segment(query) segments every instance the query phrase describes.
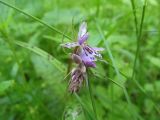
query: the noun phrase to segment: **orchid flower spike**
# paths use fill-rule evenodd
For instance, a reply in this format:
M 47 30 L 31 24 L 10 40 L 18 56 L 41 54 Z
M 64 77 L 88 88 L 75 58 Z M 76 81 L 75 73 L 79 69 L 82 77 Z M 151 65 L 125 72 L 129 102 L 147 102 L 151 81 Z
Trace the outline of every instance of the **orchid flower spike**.
M 95 61 L 97 61 L 97 58 L 102 58 L 101 53 L 100 55 L 99 51 L 103 51 L 105 49 L 101 48 L 91 47 L 89 45 L 88 46 L 86 42 L 89 36 L 89 33 L 87 31 L 87 26 L 86 22 L 84 22 L 80 25 L 79 30 L 78 36 L 77 40 L 78 40 L 77 42 L 69 43 L 61 44 L 62 47 L 70 48 L 74 48 L 76 49 L 74 53 L 75 54 L 79 56 L 81 60 L 86 67 L 96 67 Z M 74 54 L 74 57 L 73 58 L 76 56 Z

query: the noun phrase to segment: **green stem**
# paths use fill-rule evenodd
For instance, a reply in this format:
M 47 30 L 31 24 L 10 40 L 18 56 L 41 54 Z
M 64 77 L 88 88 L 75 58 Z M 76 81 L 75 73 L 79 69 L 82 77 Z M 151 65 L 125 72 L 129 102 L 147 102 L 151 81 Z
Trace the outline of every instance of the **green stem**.
M 133 13 L 134 17 L 135 26 L 136 30 L 136 34 L 138 38 L 138 23 L 136 14 L 136 10 L 134 0 L 131 0 L 132 8 Z
M 86 78 L 85 78 L 87 83 L 88 89 L 90 96 L 91 101 L 93 110 L 95 115 L 95 120 L 98 120 L 97 115 L 95 103 L 94 103 L 92 90 L 90 81 L 87 76 L 86 74 Z
M 27 16 L 31 18 L 36 21 L 37 21 L 43 25 L 46 26 L 52 30 L 62 35 L 71 40 L 72 40 L 69 36 L 65 35 L 65 34 L 54 27 L 50 25 L 49 25 L 43 21 L 38 18 L 31 15 L 26 12 L 25 12 L 18 8 L 14 6 L 3 1 L 0 1 L 0 3 L 9 7 Z
M 93 118 L 90 112 L 88 110 L 87 108 L 84 107 L 87 106 L 82 102 L 81 98 L 79 97 L 77 93 L 74 93 L 75 96 L 81 105 L 83 109 L 84 112 L 84 114 L 87 120 L 87 114 L 88 114 L 89 116 L 92 120 Z M 86 113 L 87 113 L 87 114 Z
M 145 0 L 145 2 L 143 6 L 142 15 L 140 25 L 140 27 L 137 39 L 137 45 L 135 58 L 133 68 L 133 72 L 131 78 L 131 82 L 132 80 L 135 81 L 134 77 L 136 68 L 136 64 L 138 59 L 140 48 L 140 44 L 142 32 L 143 24 L 145 13 L 146 8 L 147 0 Z M 138 83 L 136 82 L 135 82 L 136 84 Z M 136 28 L 137 28 L 137 27 L 136 26 Z
M 8 35 L 6 32 L 7 30 L 4 29 L 4 31 L 0 30 L 0 32 L 1 32 L 3 37 L 4 37 L 5 42 L 7 43 L 9 47 L 12 52 L 12 54 L 13 58 L 19 67 L 19 72 L 21 73 L 23 80 L 22 78 L 23 82 L 26 82 L 26 80 L 24 72 L 22 66 L 16 53 L 15 49 L 13 45 L 13 41 Z
M 145 0 L 144 3 L 142 11 L 141 21 L 140 24 L 139 33 L 137 33 L 137 45 L 135 58 L 133 68 L 133 72 L 131 78 L 131 82 L 133 80 L 138 87 L 139 89 L 140 87 L 140 89 L 146 96 L 147 97 L 153 100 L 153 98 L 152 98 L 146 93 L 145 89 L 143 89 L 136 79 L 134 79 L 136 67 L 136 64 L 138 59 L 140 48 L 140 43 L 142 34 L 142 30 L 144 21 L 145 13 L 147 4 L 147 0 Z M 133 9 L 134 16 L 135 18 L 136 31 L 138 32 L 137 22 L 136 18 L 137 20 L 136 15 L 134 11 L 136 10 Z M 154 102 L 155 101 L 152 101 L 154 105 L 154 108 L 158 111 L 156 112 L 160 113 L 160 110 Z M 132 8 L 134 8 L 135 8 L 133 2 L 134 4 L 133 0 L 131 0 L 132 4 Z
M 108 53 L 109 57 L 110 58 L 113 65 L 113 67 L 115 70 L 117 76 L 120 81 L 121 78 L 118 67 L 117 68 L 116 63 L 113 56 L 110 48 L 107 41 L 106 40 L 103 32 L 97 22 L 96 21 L 96 26 L 102 38 L 105 45 L 105 47 Z M 112 106 L 111 113 L 113 113 L 114 104 L 113 103 L 114 98 L 113 94 L 114 92 L 113 85 L 111 85 L 111 92 Z
M 134 80 L 136 81 L 134 81 L 142 93 L 148 98 L 152 100 L 152 102 L 154 105 L 155 110 L 160 114 L 160 110 L 156 104 L 155 105 L 154 98 L 153 97 L 148 95 L 146 91 L 138 82 L 139 81 Z M 115 80 L 110 79 L 112 78 L 106 78 L 109 80 L 110 80 L 115 84 L 123 89 L 123 92 L 124 90 L 126 93 L 125 92 L 126 99 L 128 99 L 128 98 L 127 93 L 128 95 L 127 91 L 125 90 L 124 89 L 126 89 L 126 88 L 116 82 L 115 81 Z M 104 60 L 99 60 L 101 61 L 108 65 L 110 65 L 113 69 L 113 65 L 111 64 L 110 64 Z M 126 79 L 130 79 L 130 78 L 120 71 L 120 74 L 126 78 Z M 105 76 L 101 75 L 102 77 L 100 78 L 105 80 L 105 78 L 106 80 Z M 130 100 L 127 100 L 127 102 L 128 101 Z M 99 72 L 98 74 L 100 74 Z M 98 75 L 97 77 L 99 77 Z

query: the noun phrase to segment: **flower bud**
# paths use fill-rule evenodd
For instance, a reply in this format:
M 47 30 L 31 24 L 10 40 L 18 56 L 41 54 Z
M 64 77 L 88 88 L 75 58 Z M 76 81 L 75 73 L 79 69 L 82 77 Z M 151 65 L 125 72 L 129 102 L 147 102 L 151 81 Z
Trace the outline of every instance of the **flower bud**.
M 78 92 L 82 85 L 84 78 L 85 73 L 86 75 L 86 68 L 82 62 L 81 64 L 80 64 L 75 68 L 72 70 L 71 75 L 71 79 L 69 83 L 69 90 L 71 93 Z
M 71 56 L 73 61 L 77 64 L 83 63 L 82 62 L 82 61 L 81 57 L 75 54 L 71 54 L 73 55 Z

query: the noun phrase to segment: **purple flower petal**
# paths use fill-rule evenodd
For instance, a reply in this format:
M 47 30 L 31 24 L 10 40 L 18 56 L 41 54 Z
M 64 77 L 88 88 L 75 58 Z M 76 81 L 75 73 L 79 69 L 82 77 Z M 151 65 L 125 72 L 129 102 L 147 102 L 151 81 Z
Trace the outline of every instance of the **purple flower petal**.
M 86 22 L 83 22 L 80 26 L 78 36 L 78 41 L 80 45 L 84 43 L 88 38 L 87 26 Z
M 82 60 L 85 61 L 96 61 L 96 57 L 95 59 L 94 54 L 92 54 L 89 52 L 84 48 L 83 47 L 80 54 L 79 54 Z
M 87 45 L 83 47 L 85 48 L 84 49 L 90 54 L 92 54 L 92 56 L 96 56 L 100 58 L 102 58 L 101 54 L 97 52 L 103 50 L 103 48 L 93 48 Z
M 103 51 L 105 49 L 103 48 L 92 47 L 92 49 L 94 49 L 96 51 Z
M 80 45 L 84 43 L 88 38 L 89 35 L 88 32 L 86 33 L 81 37 L 78 38 L 78 41 Z
M 95 61 L 97 61 L 97 57 L 100 58 L 102 58 L 101 53 L 100 55 L 99 51 L 103 51 L 105 49 L 101 48 L 91 47 L 88 45 L 84 43 L 87 39 L 88 39 L 89 35 L 87 31 L 87 25 L 84 21 L 80 26 L 78 36 L 78 42 L 71 43 L 61 44 L 61 46 L 68 48 L 76 47 L 79 46 L 77 50 L 76 49 L 75 54 L 72 54 L 72 59 L 73 59 L 75 63 L 79 64 L 84 63 L 85 66 L 88 67 L 96 67 Z
M 96 67 L 96 64 L 93 62 L 96 61 L 96 59 L 93 55 L 89 53 L 84 49 L 83 49 L 80 54 L 80 56 L 82 60 L 86 67 Z
M 84 66 L 89 67 L 96 67 L 96 64 L 92 61 L 87 61 L 83 63 L 86 65 Z
M 72 43 L 69 43 L 61 44 L 62 47 L 71 48 L 79 46 L 80 45 L 76 42 Z
M 85 33 L 86 35 L 87 30 L 87 26 L 86 22 L 84 22 L 80 25 L 79 29 L 78 38 L 82 37 Z

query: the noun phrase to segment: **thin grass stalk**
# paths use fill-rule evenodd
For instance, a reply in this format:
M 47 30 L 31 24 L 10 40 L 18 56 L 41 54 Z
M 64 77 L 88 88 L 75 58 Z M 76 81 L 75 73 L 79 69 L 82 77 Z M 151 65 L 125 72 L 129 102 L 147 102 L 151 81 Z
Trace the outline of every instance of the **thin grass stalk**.
M 3 1 L 0 1 L 0 3 L 13 9 L 31 18 L 36 21 L 37 21 L 43 25 L 58 33 L 64 36 L 70 40 L 72 40 L 72 38 L 71 38 L 63 33 L 63 32 L 60 31 L 56 28 L 50 25 L 49 25 L 43 21 L 36 17 L 31 15 L 26 12 L 25 12 L 18 8 L 10 4 Z
M 114 68 L 119 80 L 121 79 L 121 78 L 118 67 L 117 67 L 115 62 L 111 51 L 106 40 L 104 36 L 104 34 L 98 24 L 96 23 L 97 28 L 102 38 L 105 45 L 105 47 L 107 50 L 110 58 L 112 62 Z M 123 90 L 125 93 L 124 92 L 127 101 L 130 107 L 131 108 L 132 108 L 131 105 L 131 101 L 129 97 L 129 95 L 126 89 L 125 91 Z M 134 114 L 132 113 L 133 118 L 136 120 L 137 120 L 137 115 L 136 117 L 134 112 Z
M 119 80 L 120 80 L 120 74 L 115 62 L 111 51 L 108 45 L 108 43 L 105 38 L 104 34 L 99 26 L 97 22 L 96 21 L 96 26 L 100 34 L 105 45 L 106 50 L 107 49 L 109 56 L 109 57 L 111 60 L 114 68 Z M 114 90 L 113 91 L 113 87 L 111 84 L 111 97 L 112 101 L 111 99 L 112 103 L 112 108 L 111 113 L 113 113 L 113 109 L 114 107 L 113 102 L 114 98 L 113 94 Z
M 100 12 L 100 8 L 101 0 L 97 0 L 96 3 L 97 4 L 96 9 L 96 14 L 94 14 L 98 17 Z
M 11 39 L 6 32 L 5 28 L 4 31 L 0 30 L 0 31 L 2 34 L 5 40 L 4 41 L 8 44 L 9 48 L 12 52 L 12 56 L 14 60 L 17 64 L 19 67 L 19 72 L 21 75 L 22 79 L 25 84 L 26 80 L 24 72 L 22 68 L 22 66 L 16 53 L 15 49 L 13 45 L 13 40 L 11 40 Z
M 147 2 L 147 0 L 145 0 L 142 11 L 142 13 L 140 25 L 139 31 L 137 39 L 137 45 L 135 58 L 133 68 L 132 77 L 131 75 L 131 80 L 136 81 L 134 78 L 136 67 L 136 65 L 138 58 L 140 50 L 140 44 L 142 33 L 143 26 L 145 14 Z M 138 83 L 136 82 L 135 82 L 136 84 Z
M 134 2 L 134 0 L 131 0 L 133 6 L 132 6 L 135 19 L 136 31 L 136 35 L 138 36 L 137 30 L 138 32 L 138 25 L 137 27 L 138 24 L 136 14 L 136 10 Z M 134 81 L 138 87 L 141 91 L 142 92 L 143 92 L 146 97 L 151 99 L 151 98 L 146 92 L 144 88 L 140 85 L 138 81 L 134 80 Z M 108 62 L 104 60 L 99 60 L 102 62 L 110 66 L 114 69 L 114 68 L 113 64 L 109 63 Z M 160 114 L 160 110 L 154 102 L 152 97 L 152 101 L 154 105 L 154 107 L 159 114 Z M 127 80 L 132 79 L 130 77 L 125 75 L 125 74 L 120 71 L 118 72 L 127 79 L 129 79 Z M 114 82 L 116 81 L 111 81 Z M 142 27 L 142 24 L 141 25 Z M 141 31 L 142 33 L 142 30 Z
M 138 59 L 140 48 L 140 42 L 142 38 L 141 39 L 142 35 L 142 32 L 144 20 L 147 3 L 147 0 L 145 0 L 144 3 L 142 11 L 142 13 L 140 25 L 139 31 L 137 39 L 137 45 L 136 54 L 133 67 L 133 71 L 131 79 L 131 81 L 132 79 L 141 90 L 148 98 L 151 98 L 141 86 L 137 81 L 138 80 L 134 79 L 135 74 L 136 64 Z M 152 101 L 154 105 L 154 107 L 159 114 L 160 114 L 160 110 L 154 102 Z M 134 16 L 136 17 L 135 14 Z M 135 23 L 136 25 L 136 20 Z M 130 0 L 132 1 L 134 0 Z
M 93 119 L 93 118 L 89 111 L 85 108 L 85 104 L 83 103 L 81 99 L 75 91 L 74 94 L 76 98 L 81 105 L 83 109 L 83 110 L 85 113 L 84 113 L 86 118 L 87 118 L 86 115 L 86 112 L 89 116 L 89 117 Z
M 126 88 L 125 87 L 121 85 L 116 82 L 115 81 L 115 80 L 110 79 L 112 78 L 106 78 L 111 81 L 115 84 L 121 88 L 122 88 L 124 95 L 131 110 L 132 108 L 131 104 L 132 106 L 132 103 L 130 99 L 129 95 Z M 135 112 L 131 114 L 133 116 L 134 120 L 137 120 L 137 114 L 135 117 Z M 107 62 L 103 61 L 105 64 L 109 64 Z
M 16 53 L 15 49 L 14 49 L 12 40 L 10 40 L 10 39 L 6 33 L 2 32 L 0 33 L 4 33 L 3 34 L 6 39 L 6 43 L 7 42 L 11 50 L 13 55 L 13 59 L 15 59 L 15 61 L 18 65 L 20 69 L 21 75 L 22 73 L 22 77 L 24 84 L 26 81 L 25 76 L 20 62 Z M 36 100 L 37 100 L 40 105 L 45 111 L 47 115 L 51 118 L 52 118 L 50 113 L 49 112 L 47 108 L 46 110 L 46 108 L 42 102 L 36 97 L 33 95 L 32 97 Z M 21 86 L 24 90 L 25 89 L 25 85 L 23 84 L 21 84 L 20 88 Z M 24 102 L 24 103 L 27 107 L 27 102 L 25 101 Z
M 94 104 L 93 94 L 90 81 L 88 78 L 87 74 L 85 77 L 85 78 L 87 86 L 89 93 L 92 105 L 93 111 L 95 116 L 95 120 L 98 120 L 96 109 L 95 102 Z
M 136 31 L 136 35 L 138 39 L 138 22 L 136 13 L 136 9 L 134 0 L 131 0 L 132 10 L 134 16 L 134 20 Z
M 114 59 L 111 51 L 108 45 L 108 43 L 105 38 L 104 35 L 104 34 L 96 21 L 95 19 L 97 29 L 100 34 L 103 41 L 105 45 L 105 47 L 107 51 L 112 62 L 114 68 L 118 77 L 119 78 L 120 78 L 120 74 L 118 68 L 117 67 Z
M 136 84 L 142 93 L 149 99 L 151 99 L 153 104 L 156 111 L 160 114 L 160 110 L 156 104 L 154 102 L 154 98 L 153 97 L 148 95 L 146 91 L 138 82 L 138 81 L 135 80 Z M 124 88 L 124 87 L 116 82 L 110 78 L 106 78 L 109 80 L 110 80 L 118 86 L 122 88 L 123 90 Z M 131 78 L 125 75 L 125 74 L 120 71 L 119 71 L 122 76 L 129 80 Z M 109 63 L 104 60 L 101 60 L 101 62 L 102 62 L 109 65 L 113 68 L 114 68 L 112 64 Z M 105 76 L 103 76 L 99 78 L 106 80 L 104 79 L 106 79 Z M 100 74 L 99 72 L 98 74 Z M 94 74 L 93 73 L 93 75 L 94 75 Z M 97 75 L 97 77 L 98 77 L 98 76 Z

